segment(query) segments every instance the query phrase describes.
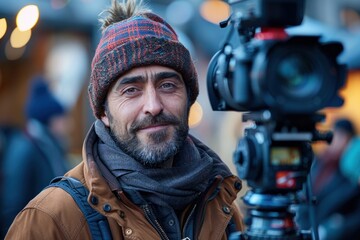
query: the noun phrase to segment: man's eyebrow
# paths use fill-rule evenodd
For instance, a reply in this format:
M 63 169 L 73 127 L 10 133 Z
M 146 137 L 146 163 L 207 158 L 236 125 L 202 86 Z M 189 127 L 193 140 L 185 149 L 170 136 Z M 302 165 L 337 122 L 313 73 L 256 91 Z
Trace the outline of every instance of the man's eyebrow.
M 135 76 L 125 77 L 119 80 L 119 84 L 126 84 L 140 82 L 144 82 L 145 80 L 144 76 L 138 75 L 140 76 Z
M 179 81 L 182 82 L 183 82 L 181 77 L 178 73 L 174 72 L 160 72 L 155 74 L 154 79 L 156 81 L 169 78 L 174 78 Z
M 116 88 L 116 90 L 119 90 L 120 87 L 127 84 L 138 83 L 144 83 L 148 77 L 140 75 L 136 76 L 132 76 L 121 78 L 118 82 Z M 175 79 L 180 82 L 183 82 L 182 78 L 178 73 L 174 72 L 158 72 L 160 73 L 156 73 L 152 78 L 151 76 L 151 80 L 156 82 L 161 80 L 170 78 Z
M 144 82 L 146 81 L 144 77 L 145 76 L 138 75 L 140 76 L 133 76 L 121 78 L 118 82 L 116 88 L 116 90 L 119 90 L 120 87 L 124 85 L 129 84 L 135 83 Z

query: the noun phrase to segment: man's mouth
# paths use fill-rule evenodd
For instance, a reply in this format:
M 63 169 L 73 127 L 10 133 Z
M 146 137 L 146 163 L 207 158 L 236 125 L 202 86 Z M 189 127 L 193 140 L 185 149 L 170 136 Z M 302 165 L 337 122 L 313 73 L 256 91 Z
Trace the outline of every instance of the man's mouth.
M 131 128 L 131 129 L 134 133 L 139 132 L 143 132 L 154 133 L 160 131 L 164 131 L 169 127 L 178 125 L 180 123 L 175 117 L 171 116 L 167 116 L 163 114 L 155 117 L 147 117 L 144 119 L 134 122 Z
M 166 124 L 162 123 L 164 124 L 153 124 L 142 127 L 138 129 L 139 131 L 150 132 L 154 132 L 158 131 L 163 130 L 170 126 L 170 124 Z

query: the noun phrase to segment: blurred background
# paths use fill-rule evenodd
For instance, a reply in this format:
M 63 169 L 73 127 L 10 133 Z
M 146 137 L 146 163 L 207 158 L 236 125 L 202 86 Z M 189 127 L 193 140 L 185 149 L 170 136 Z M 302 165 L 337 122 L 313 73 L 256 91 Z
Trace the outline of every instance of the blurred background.
M 42 75 L 48 82 L 55 96 L 69 112 L 69 118 L 66 124 L 68 135 L 66 140 L 69 154 L 73 165 L 81 160 L 81 151 L 83 139 L 94 119 L 88 103 L 87 88 L 90 71 L 90 63 L 100 35 L 98 17 L 99 13 L 110 4 L 110 0 L 0 0 L 0 125 L 23 128 L 26 124 L 25 108 L 30 82 L 34 76 Z M 232 154 L 245 125 L 241 122 L 241 112 L 213 112 L 210 106 L 206 86 L 206 74 L 208 62 L 218 49 L 228 30 L 219 28 L 218 23 L 229 16 L 230 8 L 225 2 L 216 0 L 155 0 L 147 2 L 150 7 L 174 26 L 182 42 L 190 49 L 198 70 L 200 85 L 200 94 L 191 114 L 191 132 L 215 150 L 233 169 Z M 306 2 L 306 16 L 302 25 L 288 30 L 302 34 L 321 34 L 325 40 L 341 40 L 346 48 L 340 57 L 341 61 L 347 63 L 350 68 L 347 84 L 340 94 L 346 99 L 343 108 L 325 110 L 328 119 L 319 128 L 329 129 L 336 117 L 349 117 L 359 130 L 360 126 L 360 113 L 358 105 L 360 101 L 360 2 L 356 0 L 312 0 Z
M 61 135 L 60 147 L 50 146 L 51 138 L 37 137 L 41 142 L 43 157 L 53 158 L 58 153 L 57 163 L 51 161 L 53 173 L 42 180 L 34 191 L 26 196 L 17 208 L 2 206 L 1 209 L 12 210 L 11 215 L 5 212 L 0 214 L 6 220 L 8 225 L 0 227 L 5 231 L 18 211 L 55 176 L 81 161 L 82 143 L 89 128 L 95 119 L 90 108 L 87 93 L 91 61 L 100 36 L 98 17 L 102 10 L 110 5 L 110 0 L 0 0 L 0 128 L 5 134 L 0 131 L 0 192 L 17 193 L 24 196 L 11 195 L 7 203 L 13 203 L 26 195 L 24 192 L 33 186 L 36 178 L 51 170 L 36 166 L 43 164 L 28 160 L 28 156 L 39 158 L 17 142 L 9 140 L 11 146 L 6 146 L 6 129 L 16 129 L 36 137 L 36 124 L 29 123 L 30 117 L 36 117 L 50 126 L 48 120 L 53 114 L 67 118 L 57 118 L 51 124 L 53 131 Z M 163 17 L 174 27 L 184 45 L 190 50 L 199 74 L 200 95 L 191 110 L 190 119 L 191 133 L 215 150 L 228 165 L 232 171 L 236 173 L 232 158 L 233 153 L 246 125 L 241 120 L 242 114 L 238 112 L 216 112 L 211 109 L 206 86 L 207 67 L 211 58 L 219 49 L 228 30 L 219 28 L 219 22 L 227 19 L 230 13 L 230 8 L 225 2 L 218 0 L 153 0 L 146 2 L 152 10 Z M 339 61 L 348 65 L 349 69 L 346 84 L 339 94 L 346 100 L 342 108 L 323 109 L 327 117 L 325 122 L 319 124 L 318 129 L 323 130 L 331 130 L 337 119 L 344 118 L 351 121 L 355 129 L 348 123 L 345 129 L 352 134 L 360 131 L 360 0 L 306 0 L 305 18 L 302 25 L 288 29 L 289 34 L 320 35 L 324 41 L 342 41 L 344 50 L 339 57 Z M 360 191 L 358 186 L 360 171 L 360 139 L 358 138 L 353 151 L 347 154 L 354 156 L 345 163 L 346 172 L 350 172 L 355 186 L 351 201 L 359 203 Z M 338 168 L 339 157 L 333 163 L 328 160 L 335 157 L 334 150 L 340 156 L 345 146 L 339 147 L 337 139 L 332 147 L 328 148 L 326 162 L 332 163 L 326 169 Z M 1 163 L 2 155 L 6 156 L 7 147 L 13 149 L 14 156 L 22 152 L 25 157 L 9 158 L 8 165 Z M 345 207 L 344 212 L 354 213 L 354 220 L 359 218 L 360 206 L 340 203 Z M 322 226 L 340 226 L 338 214 L 333 214 Z M 330 181 L 329 188 L 334 197 L 324 197 L 324 199 L 336 199 L 343 195 L 334 191 L 334 183 Z M 316 153 L 322 152 L 327 146 L 323 143 L 313 145 Z M 70 164 L 59 169 L 62 159 L 68 159 Z M 34 84 L 34 79 L 45 81 L 49 89 L 42 83 Z M 335 189 L 344 189 L 351 184 L 345 181 L 343 186 Z M 360 222 L 354 221 L 354 229 L 358 230 Z M 333 208 L 330 214 L 342 212 Z M 340 215 L 345 219 L 349 222 L 351 217 Z M 19 165 L 9 163 L 14 163 L 15 159 L 19 160 Z M 10 184 L 17 180 L 17 187 Z M 24 165 L 24 158 L 30 165 Z M 6 201 L 0 197 L 0 204 Z M 61 156 L 64 150 L 67 157 Z M 350 141 L 346 136 L 344 143 Z M 326 174 L 332 171 L 320 171 Z M 353 234 L 351 230 L 346 230 L 349 234 Z M 18 170 L 22 167 L 24 172 Z M 24 178 L 27 173 L 29 178 Z

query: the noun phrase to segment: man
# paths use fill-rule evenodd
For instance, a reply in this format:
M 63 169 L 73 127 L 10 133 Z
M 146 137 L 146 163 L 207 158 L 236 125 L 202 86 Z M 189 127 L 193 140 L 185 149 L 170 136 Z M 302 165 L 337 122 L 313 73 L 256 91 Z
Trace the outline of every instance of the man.
M 107 218 L 113 239 L 227 239 L 230 230 L 242 230 L 241 218 L 234 201 L 241 186 L 240 180 L 230 172 L 218 156 L 198 140 L 188 134 L 188 116 L 190 107 L 194 102 L 198 94 L 198 85 L 196 71 L 188 51 L 178 40 L 175 32 L 163 19 L 147 10 L 134 0 L 121 4 L 114 1 L 107 17 L 103 22 L 103 34 L 93 59 L 89 91 L 91 106 L 97 119 L 85 139 L 83 149 L 83 162 L 65 175 L 80 179 L 89 190 L 88 204 Z M 33 200 L 29 204 L 17 217 L 8 232 L 7 239 L 91 239 L 90 232 L 84 217 L 70 195 L 59 188 L 47 188 Z

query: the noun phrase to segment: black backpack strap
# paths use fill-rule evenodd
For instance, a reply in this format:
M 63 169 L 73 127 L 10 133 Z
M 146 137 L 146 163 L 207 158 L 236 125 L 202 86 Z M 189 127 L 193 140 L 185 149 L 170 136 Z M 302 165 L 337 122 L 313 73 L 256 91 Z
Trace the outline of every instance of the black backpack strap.
M 88 225 L 93 239 L 109 240 L 112 239 L 111 234 L 110 228 L 106 217 L 95 210 L 90 205 L 87 201 L 87 199 L 89 192 L 80 181 L 71 177 L 67 177 L 61 176 L 53 179 L 48 187 L 59 187 L 71 195 L 74 200 L 84 215 L 86 219 Z
M 236 225 L 234 218 L 233 216 L 227 226 L 226 231 L 226 236 L 227 236 L 229 240 L 241 239 L 239 234 L 241 233 L 237 230 Z

